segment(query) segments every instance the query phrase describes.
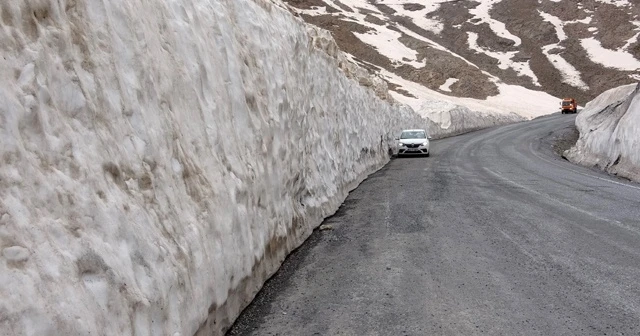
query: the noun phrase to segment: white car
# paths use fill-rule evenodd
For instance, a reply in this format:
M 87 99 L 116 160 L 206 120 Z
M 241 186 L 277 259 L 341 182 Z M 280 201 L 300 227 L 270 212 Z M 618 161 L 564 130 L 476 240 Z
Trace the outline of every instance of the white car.
M 430 154 L 429 140 L 431 138 L 424 129 L 410 129 L 408 130 L 403 130 L 399 137 L 395 139 L 398 141 L 397 148 L 397 156 L 412 154 L 419 154 L 429 156 Z

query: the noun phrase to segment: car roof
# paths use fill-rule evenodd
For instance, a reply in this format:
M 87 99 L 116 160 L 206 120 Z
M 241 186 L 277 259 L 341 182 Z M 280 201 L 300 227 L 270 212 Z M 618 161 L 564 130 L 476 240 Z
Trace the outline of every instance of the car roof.
M 401 132 L 415 132 L 419 131 L 426 132 L 424 129 L 406 129 Z

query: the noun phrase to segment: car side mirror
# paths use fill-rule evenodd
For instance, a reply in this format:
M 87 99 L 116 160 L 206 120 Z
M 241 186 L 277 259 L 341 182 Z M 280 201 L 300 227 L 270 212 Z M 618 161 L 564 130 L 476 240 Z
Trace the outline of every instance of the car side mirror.
M 427 136 L 427 139 L 431 140 L 433 138 L 431 136 Z

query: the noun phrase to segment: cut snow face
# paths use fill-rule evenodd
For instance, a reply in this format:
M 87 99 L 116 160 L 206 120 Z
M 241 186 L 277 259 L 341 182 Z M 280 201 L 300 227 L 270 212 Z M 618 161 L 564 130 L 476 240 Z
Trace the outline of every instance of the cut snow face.
M 334 213 L 352 188 L 387 162 L 395 133 L 407 126 L 425 128 L 437 137 L 445 133 L 404 105 L 390 103 L 385 82 L 347 61 L 328 34 L 297 19 L 281 3 L 258 0 L 173 0 L 91 2 L 25 1 L 2 2 L 0 26 L 0 144 L 0 323 L 1 335 L 221 335 L 290 251 L 298 246 L 326 216 Z M 21 25 L 27 15 L 32 24 Z
M 640 6 L 634 6 L 628 1 L 514 0 L 460 1 L 442 0 L 428 1 L 406 0 L 316 0 L 310 1 L 284 0 L 307 21 L 331 31 L 342 50 L 352 55 L 353 59 L 374 72 L 384 69 L 403 79 L 405 83 L 389 82 L 391 89 L 410 98 L 418 97 L 424 90 L 412 91 L 407 81 L 451 97 L 472 98 L 482 101 L 503 96 L 500 92 L 501 84 L 521 86 L 532 91 L 544 91 L 552 97 L 570 96 L 586 102 L 606 89 L 633 82 L 639 73 L 637 69 L 640 61 Z M 459 81 L 449 91 L 440 89 L 450 77 Z M 557 101 L 550 106 L 549 111 L 557 111 Z M 523 106 L 512 106 L 511 110 L 521 110 Z
M 570 161 L 590 167 L 596 166 L 613 174 L 631 179 L 640 182 L 640 137 L 637 136 L 640 132 L 640 85 L 632 84 L 608 90 L 589 102 L 576 118 L 576 125 L 580 135 L 576 145 L 563 153 Z

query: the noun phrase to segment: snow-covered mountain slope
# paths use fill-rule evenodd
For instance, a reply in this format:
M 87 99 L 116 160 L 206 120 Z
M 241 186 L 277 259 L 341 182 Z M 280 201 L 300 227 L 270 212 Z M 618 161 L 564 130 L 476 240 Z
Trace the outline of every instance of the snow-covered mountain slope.
M 0 283 L 0 335 L 220 335 L 292 249 L 298 246 L 323 219 L 334 212 L 352 187 L 388 161 L 394 133 L 404 127 L 433 127 L 407 107 L 390 102 L 383 82 L 348 62 L 325 32 L 309 27 L 275 2 L 264 0 L 100 1 L 31 0 L 0 2 Z
M 613 174 L 623 176 L 640 182 L 640 85 L 632 84 L 608 90 L 586 105 L 586 108 L 576 117 L 576 125 L 580 134 L 579 138 L 575 146 L 563 153 L 572 162 L 588 166 L 596 166 Z
M 284 0 L 305 20 L 331 31 L 341 47 L 359 62 L 388 81 L 397 99 L 411 105 L 420 112 L 428 116 L 428 111 L 420 111 L 420 101 L 438 99 L 488 112 L 515 112 L 527 117 L 558 111 L 558 97 L 571 96 L 584 103 L 607 89 L 634 82 L 640 78 L 640 0 L 499 0 L 467 1 L 445 0 Z

